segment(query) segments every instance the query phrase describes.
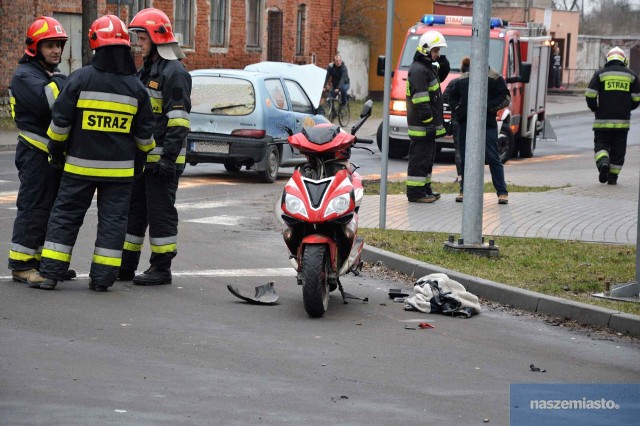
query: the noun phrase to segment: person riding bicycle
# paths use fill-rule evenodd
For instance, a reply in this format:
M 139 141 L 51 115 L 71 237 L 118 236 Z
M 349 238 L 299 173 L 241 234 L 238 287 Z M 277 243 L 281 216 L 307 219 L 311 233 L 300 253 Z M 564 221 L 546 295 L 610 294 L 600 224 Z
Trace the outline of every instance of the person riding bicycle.
M 347 102 L 347 93 L 350 87 L 349 77 L 347 67 L 343 62 L 340 55 L 336 54 L 334 57 L 334 62 L 330 63 L 327 69 L 327 76 L 325 82 L 326 89 L 330 91 L 331 97 L 334 98 L 339 91 L 341 95 L 341 105 L 345 105 Z M 331 87 L 329 87 L 329 83 L 331 83 Z

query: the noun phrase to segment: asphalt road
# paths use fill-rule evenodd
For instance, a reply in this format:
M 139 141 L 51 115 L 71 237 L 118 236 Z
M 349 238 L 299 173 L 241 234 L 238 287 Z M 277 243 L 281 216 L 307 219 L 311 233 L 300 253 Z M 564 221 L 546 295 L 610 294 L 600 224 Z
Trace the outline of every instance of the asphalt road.
M 88 213 L 73 254 L 72 265 L 81 276 L 51 292 L 27 288 L 11 281 L 7 270 L 0 281 L 0 425 L 190 425 L 307 424 L 375 425 L 476 424 L 509 424 L 509 383 L 637 383 L 640 379 L 640 341 L 562 326 L 529 315 L 485 305 L 482 314 L 467 320 L 405 311 L 387 297 L 388 289 L 404 285 L 390 276 L 344 277 L 345 290 L 370 299 L 343 304 L 339 294 L 332 294 L 328 314 L 317 320 L 308 319 L 273 211 L 287 178 L 281 178 L 273 185 L 257 184 L 249 173 L 231 176 L 216 166 L 190 167 L 182 179 L 177 201 L 180 215 L 179 255 L 174 263 L 174 285 L 148 288 L 117 283 L 108 293 L 93 293 L 87 287 L 96 223 L 95 202 Z M 0 153 L 0 231 L 5 254 L 9 250 L 17 177 L 11 153 Z M 225 288 L 229 283 L 250 294 L 255 286 L 274 280 L 280 298 L 276 306 L 252 306 L 232 296 Z M 423 320 L 436 326 L 431 330 L 406 330 Z M 545 374 L 531 371 L 530 364 L 546 370 Z

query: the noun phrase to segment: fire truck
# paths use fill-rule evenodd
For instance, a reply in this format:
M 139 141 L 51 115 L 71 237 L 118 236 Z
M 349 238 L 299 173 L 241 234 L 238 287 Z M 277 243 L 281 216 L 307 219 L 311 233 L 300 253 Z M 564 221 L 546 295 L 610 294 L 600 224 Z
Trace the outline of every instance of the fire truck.
M 503 163 L 514 157 L 529 158 L 533 156 L 538 136 L 542 133 L 545 123 L 545 106 L 551 44 L 551 40 L 542 24 L 530 22 L 524 23 L 507 22 L 498 18 L 491 18 L 489 48 L 489 65 L 504 77 L 511 94 L 511 103 L 505 108 L 497 112 L 499 135 L 499 153 Z M 424 15 L 420 21 L 408 30 L 397 65 L 392 75 L 389 126 L 389 158 L 403 158 L 408 154 L 410 141 L 407 132 L 406 105 L 406 80 L 420 36 L 428 30 L 437 30 L 445 36 L 447 47 L 441 50 L 441 54 L 446 55 L 452 70 L 441 86 L 443 92 L 449 82 L 460 75 L 460 65 L 463 57 L 471 55 L 472 16 Z M 447 135 L 436 140 L 436 150 L 454 147 L 450 127 L 451 112 L 445 103 L 444 116 Z M 379 56 L 376 73 L 383 77 L 385 60 L 384 56 Z M 377 146 L 382 150 L 382 123 L 377 130 Z

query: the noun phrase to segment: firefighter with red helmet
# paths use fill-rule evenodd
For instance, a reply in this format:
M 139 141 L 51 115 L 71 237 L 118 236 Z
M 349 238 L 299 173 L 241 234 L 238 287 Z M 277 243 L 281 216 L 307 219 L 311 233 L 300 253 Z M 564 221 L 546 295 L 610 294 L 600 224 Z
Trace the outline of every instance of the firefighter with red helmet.
M 595 161 L 599 172 L 599 182 L 611 185 L 616 185 L 625 159 L 627 143 L 627 137 L 630 126 L 630 113 L 640 105 L 640 82 L 637 75 L 627 67 L 628 61 L 625 52 L 620 48 L 616 46 L 607 53 L 606 62 L 604 67 L 595 72 L 585 93 L 587 105 L 595 114 L 595 120 L 593 125 Z
M 137 43 L 145 62 L 138 74 L 150 95 L 154 114 L 154 136 L 158 146 L 148 155 L 147 166 L 143 178 L 135 182 L 130 202 L 127 232 L 119 278 L 124 281 L 133 280 L 134 285 L 151 285 L 170 284 L 172 279 L 171 270 L 172 260 L 177 254 L 178 215 L 175 205 L 178 179 L 185 168 L 186 138 L 190 129 L 189 114 L 191 107 L 191 77 L 180 60 L 185 57 L 174 36 L 171 23 L 166 14 L 159 9 L 147 8 L 137 13 L 130 23 L 129 30 L 137 33 Z M 147 226 L 149 230 L 149 241 L 151 248 L 150 266 L 144 273 L 136 275 Z
M 67 80 L 63 89 L 53 106 L 51 123 L 47 132 L 51 166 L 64 168 L 58 194 L 49 218 L 39 273 L 32 274 L 27 281 L 31 288 L 54 289 L 67 271 L 80 226 L 97 190 L 98 226 L 95 247 L 90 269 L 90 289 L 101 292 L 112 286 L 116 279 L 120 265 L 127 224 L 127 210 L 134 177 L 142 173 L 146 156 L 155 146 L 153 135 L 153 115 L 149 95 L 136 75 L 136 68 L 131 52 L 127 27 L 116 15 L 105 15 L 93 22 L 89 31 L 89 45 L 95 52 L 92 63 L 72 73 Z
M 443 103 L 440 82 L 446 78 L 450 70 L 450 64 L 444 55 L 440 55 L 440 49 L 448 47 L 444 37 L 439 31 L 427 31 L 420 37 L 416 51 L 409 69 L 406 85 L 406 100 L 408 131 L 410 142 L 407 176 L 407 197 L 409 202 L 432 203 L 440 198 L 440 194 L 432 190 L 431 183 L 432 168 L 435 157 L 435 139 L 446 134 L 443 119 Z
M 41 252 L 45 237 L 48 218 L 58 189 L 61 173 L 48 166 L 48 138 L 46 132 L 51 120 L 51 108 L 61 89 L 66 77 L 58 68 L 64 47 L 68 37 L 62 25 L 54 18 L 47 16 L 41 16 L 32 23 L 27 32 L 25 51 L 12 78 L 9 89 L 11 113 L 19 132 L 15 160 L 19 174 L 20 186 L 16 203 L 17 213 L 13 228 L 12 244 L 9 252 L 8 265 L 12 272 L 13 280 L 26 283 L 30 275 L 38 269 Z M 75 272 L 69 269 L 66 279 L 74 278 Z

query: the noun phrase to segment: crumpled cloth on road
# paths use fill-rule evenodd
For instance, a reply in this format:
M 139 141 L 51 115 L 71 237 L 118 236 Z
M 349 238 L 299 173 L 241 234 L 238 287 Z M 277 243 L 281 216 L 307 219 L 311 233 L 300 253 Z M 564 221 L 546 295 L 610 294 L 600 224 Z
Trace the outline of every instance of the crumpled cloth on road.
M 440 313 L 460 317 L 468 318 L 480 312 L 481 308 L 478 297 L 466 290 L 463 285 L 456 281 L 451 279 L 445 273 L 435 273 L 421 277 L 417 280 L 414 286 L 415 295 L 405 299 L 404 310 L 415 310 L 426 313 Z

